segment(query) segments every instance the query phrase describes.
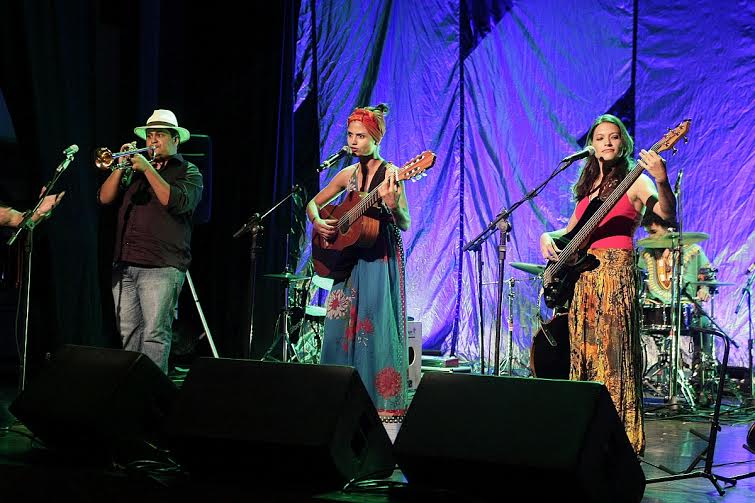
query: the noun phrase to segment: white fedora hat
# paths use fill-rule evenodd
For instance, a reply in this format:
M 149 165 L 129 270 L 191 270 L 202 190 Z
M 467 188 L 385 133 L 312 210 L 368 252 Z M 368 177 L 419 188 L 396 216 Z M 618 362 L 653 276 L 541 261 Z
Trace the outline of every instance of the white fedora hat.
M 146 125 L 134 128 L 134 133 L 140 138 L 146 140 L 146 129 L 173 129 L 177 131 L 179 136 L 179 143 L 182 143 L 186 141 L 190 138 L 190 132 L 186 129 L 178 126 L 178 122 L 176 116 L 172 111 L 164 109 L 156 109 L 148 119 Z

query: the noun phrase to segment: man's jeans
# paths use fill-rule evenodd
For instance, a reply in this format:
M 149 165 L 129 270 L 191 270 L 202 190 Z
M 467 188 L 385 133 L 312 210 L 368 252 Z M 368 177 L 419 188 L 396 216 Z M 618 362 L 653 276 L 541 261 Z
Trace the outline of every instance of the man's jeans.
M 172 338 L 172 324 L 175 317 L 175 311 L 186 273 L 172 267 L 150 268 L 119 264 L 113 267 L 112 284 L 116 320 L 124 349 L 143 353 L 151 359 L 167 374 Z

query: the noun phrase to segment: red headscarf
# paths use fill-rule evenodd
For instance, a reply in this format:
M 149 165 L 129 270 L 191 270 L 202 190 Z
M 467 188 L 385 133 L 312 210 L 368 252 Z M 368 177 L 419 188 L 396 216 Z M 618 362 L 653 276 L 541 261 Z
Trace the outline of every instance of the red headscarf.
M 385 133 L 386 126 L 383 112 L 379 109 L 356 108 L 348 118 L 347 125 L 354 121 L 360 121 L 367 130 L 370 135 L 376 142 L 380 142 Z

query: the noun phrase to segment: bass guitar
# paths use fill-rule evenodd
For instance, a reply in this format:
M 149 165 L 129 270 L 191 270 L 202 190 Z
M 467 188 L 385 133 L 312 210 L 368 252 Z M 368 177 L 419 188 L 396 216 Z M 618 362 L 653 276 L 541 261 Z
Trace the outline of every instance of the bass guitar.
M 379 231 L 380 221 L 365 215 L 366 211 L 380 200 L 378 189 L 387 182 L 383 181 L 369 193 L 352 191 L 339 205 L 327 205 L 320 209 L 320 217 L 324 219 L 335 219 L 337 232 L 334 240 L 326 240 L 313 229 L 312 242 L 312 259 L 316 273 L 320 276 L 340 280 L 347 277 L 353 264 L 353 248 L 369 248 L 375 244 Z M 431 151 L 425 151 L 400 167 L 396 178 L 400 181 L 417 180 L 426 175 L 425 171 L 434 165 L 437 156 Z
M 570 232 L 554 240 L 561 250 L 558 260 L 549 262 L 543 274 L 543 287 L 545 303 L 550 308 L 564 306 L 572 297 L 576 282 L 582 272 L 596 267 L 597 261 L 594 256 L 588 254 L 584 246 L 590 236 L 605 217 L 643 172 L 643 168 L 637 164 L 618 185 L 605 200 L 596 198 L 591 201 L 580 219 Z M 679 140 L 685 136 L 689 129 L 691 120 L 687 119 L 671 130 L 652 146 L 651 150 L 659 153 L 671 149 Z
M 624 178 L 605 200 L 595 199 L 591 201 L 580 219 L 570 232 L 555 240 L 557 245 L 561 249 L 558 260 L 549 262 L 543 273 L 543 294 L 546 305 L 556 311 L 550 320 L 541 322 L 539 329 L 533 338 L 530 362 L 531 369 L 537 378 L 569 379 L 570 345 L 568 329 L 568 313 L 566 306 L 573 296 L 575 286 L 580 274 L 584 271 L 594 268 L 597 264 L 597 259 L 588 253 L 584 246 L 590 236 L 605 217 L 642 173 L 643 167 L 636 167 Z M 650 150 L 660 152 L 673 148 L 676 153 L 675 145 L 688 131 L 691 120 L 687 119 L 663 136 Z

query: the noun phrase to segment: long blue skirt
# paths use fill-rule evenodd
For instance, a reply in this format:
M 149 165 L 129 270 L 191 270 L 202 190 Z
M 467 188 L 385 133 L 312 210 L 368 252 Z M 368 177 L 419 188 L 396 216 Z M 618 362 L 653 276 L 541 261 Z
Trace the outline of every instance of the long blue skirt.
M 347 365 L 355 367 L 381 416 L 404 416 L 408 403 L 407 387 L 408 381 L 408 363 L 403 266 L 400 242 L 389 237 L 386 256 L 370 261 L 359 258 L 349 278 L 333 285 L 326 303 L 325 332 L 320 363 L 324 364 Z

